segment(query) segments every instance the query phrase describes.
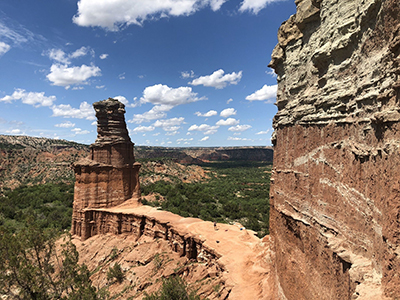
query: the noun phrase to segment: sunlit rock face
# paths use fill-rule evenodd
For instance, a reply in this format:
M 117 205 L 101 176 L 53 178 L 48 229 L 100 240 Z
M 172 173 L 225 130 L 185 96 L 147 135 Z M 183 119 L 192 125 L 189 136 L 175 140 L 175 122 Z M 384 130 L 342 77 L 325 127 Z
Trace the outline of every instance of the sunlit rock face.
M 133 153 L 134 145 L 129 137 L 124 117 L 125 111 L 124 104 L 115 99 L 109 98 L 109 99 L 97 102 L 93 105 L 96 112 L 98 133 L 95 143 L 90 146 L 91 150 L 91 155 L 87 158 L 79 161 L 74 165 L 76 180 L 75 185 L 72 226 L 72 233 L 77 235 L 84 239 L 90 236 L 90 227 L 85 217 L 85 210 L 103 208 L 113 207 L 120 204 L 129 199 L 133 198 L 140 202 L 139 170 L 140 164 L 135 162 L 134 151 Z
M 278 34 L 278 44 L 274 50 L 270 66 L 274 68 L 278 76 L 277 113 L 274 119 L 274 166 L 271 188 L 271 233 L 276 257 L 275 266 L 279 299 L 399 299 L 400 295 L 400 123 L 400 2 L 396 0 L 361 0 L 343 1 L 321 0 L 296 0 L 297 13 L 282 25 Z

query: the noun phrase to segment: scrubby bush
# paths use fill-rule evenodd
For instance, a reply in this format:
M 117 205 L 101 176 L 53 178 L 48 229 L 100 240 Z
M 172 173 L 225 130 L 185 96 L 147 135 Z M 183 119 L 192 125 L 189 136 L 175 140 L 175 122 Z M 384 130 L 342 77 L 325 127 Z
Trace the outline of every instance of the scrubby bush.
M 178 277 L 169 277 L 171 278 L 164 279 L 161 288 L 156 292 L 149 295 L 146 292 L 143 300 L 196 300 L 200 300 L 200 297 L 193 291 L 189 291 L 188 287 L 186 283 L 182 278 Z

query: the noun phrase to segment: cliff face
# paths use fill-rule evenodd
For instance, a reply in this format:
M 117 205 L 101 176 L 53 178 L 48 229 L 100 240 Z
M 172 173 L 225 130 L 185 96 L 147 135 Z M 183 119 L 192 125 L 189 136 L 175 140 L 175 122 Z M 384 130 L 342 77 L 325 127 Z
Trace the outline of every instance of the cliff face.
M 400 2 L 396 0 L 364 0 L 342 1 L 320 0 L 296 0 L 297 13 L 281 26 L 278 35 L 279 44 L 274 49 L 270 65 L 278 75 L 277 113 L 274 119 L 274 168 L 271 186 L 271 231 L 276 255 L 275 268 L 282 299 L 394 299 L 400 298 L 400 176 L 399 148 L 400 144 Z
M 91 150 L 90 157 L 79 161 L 74 165 L 76 181 L 75 183 L 74 200 L 72 222 L 72 234 L 75 234 L 85 239 L 91 236 L 92 227 L 87 219 L 88 209 L 103 208 L 112 207 L 118 205 L 131 198 L 140 201 L 139 171 L 140 164 L 135 162 L 133 150 L 134 145 L 129 138 L 124 117 L 125 110 L 123 104 L 116 100 L 111 98 L 93 104 L 98 120 L 98 135 L 95 143 L 90 146 Z

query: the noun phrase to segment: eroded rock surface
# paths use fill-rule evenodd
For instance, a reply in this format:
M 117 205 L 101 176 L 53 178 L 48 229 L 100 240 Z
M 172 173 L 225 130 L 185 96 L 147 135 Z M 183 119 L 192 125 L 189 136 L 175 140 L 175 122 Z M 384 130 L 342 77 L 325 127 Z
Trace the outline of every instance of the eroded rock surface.
M 76 180 L 75 184 L 74 199 L 72 222 L 72 233 L 86 239 L 92 235 L 88 218 L 90 209 L 113 207 L 120 204 L 129 199 L 133 199 L 140 203 L 139 170 L 140 164 L 135 161 L 133 149 L 134 145 L 130 139 L 127 131 L 124 116 L 125 111 L 124 104 L 115 99 L 109 98 L 109 99 L 97 102 L 93 104 L 98 120 L 98 135 L 95 143 L 90 146 L 91 150 L 90 156 L 77 162 L 74 167 Z
M 275 266 L 277 278 L 277 297 L 283 299 L 400 299 L 400 162 L 399 158 L 400 134 L 400 2 L 396 0 L 365 0 L 343 1 L 317 0 L 297 0 L 297 13 L 281 26 L 278 35 L 279 44 L 274 49 L 270 65 L 278 75 L 277 113 L 274 119 L 274 167 L 271 186 L 271 234 L 276 255 Z

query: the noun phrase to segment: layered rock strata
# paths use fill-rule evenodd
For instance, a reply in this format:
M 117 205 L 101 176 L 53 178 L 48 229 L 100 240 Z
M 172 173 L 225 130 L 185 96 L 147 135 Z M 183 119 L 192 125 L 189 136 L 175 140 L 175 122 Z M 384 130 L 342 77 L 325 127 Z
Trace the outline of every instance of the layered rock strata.
M 90 147 L 90 156 L 77 162 L 74 166 L 76 180 L 75 185 L 72 224 L 72 233 L 79 236 L 83 239 L 87 238 L 91 235 L 90 230 L 89 221 L 86 216 L 87 212 L 91 209 L 113 207 L 122 203 L 132 198 L 140 202 L 139 170 L 140 164 L 135 161 L 133 149 L 134 145 L 130 139 L 127 131 L 124 116 L 125 111 L 124 104 L 115 99 L 109 98 L 109 99 L 97 102 L 93 104 L 98 122 L 98 135 L 96 141 Z
M 278 35 L 278 44 L 274 50 L 270 66 L 274 68 L 278 76 L 277 113 L 274 119 L 274 166 L 271 188 L 271 234 L 274 244 L 276 277 L 280 299 L 400 299 L 400 163 L 399 155 L 400 141 L 400 2 L 396 0 L 364 0 L 342 1 L 318 0 L 296 0 L 297 13 L 281 25 Z
M 85 210 L 85 218 L 89 225 L 90 238 L 82 244 L 76 242 L 79 248 L 83 250 L 85 255 L 96 261 L 98 248 L 94 251 L 87 249 L 84 245 L 94 243 L 91 241 L 101 239 L 110 235 L 114 235 L 116 240 L 121 239 L 129 239 L 132 243 L 131 249 L 138 243 L 145 241 L 155 245 L 160 241 L 176 256 L 186 260 L 191 260 L 193 264 L 200 264 L 210 272 L 204 279 L 208 277 L 207 281 L 218 279 L 219 291 L 217 296 L 210 297 L 210 299 L 230 299 L 234 300 L 253 299 L 270 299 L 271 294 L 269 289 L 271 280 L 269 244 L 268 237 L 261 241 L 254 232 L 246 230 L 239 224 L 234 225 L 218 224 L 217 231 L 214 227 L 213 223 L 194 218 L 185 218 L 169 212 L 159 210 L 153 207 L 142 205 L 137 206 L 134 202 L 127 201 L 121 205 L 111 208 Z M 145 255 L 151 257 L 157 254 L 157 246 L 149 245 Z M 172 273 L 165 273 L 163 277 L 169 277 Z M 188 268 L 186 276 L 191 272 Z M 131 288 L 137 288 L 132 283 Z M 132 266 L 126 263 L 127 268 Z

